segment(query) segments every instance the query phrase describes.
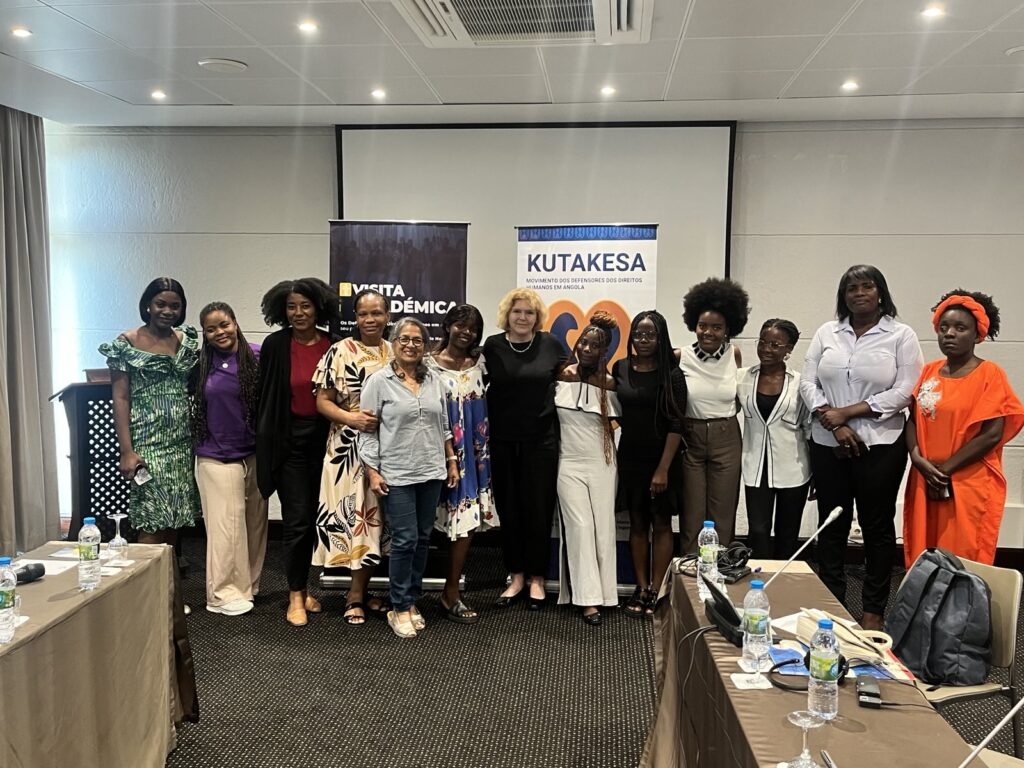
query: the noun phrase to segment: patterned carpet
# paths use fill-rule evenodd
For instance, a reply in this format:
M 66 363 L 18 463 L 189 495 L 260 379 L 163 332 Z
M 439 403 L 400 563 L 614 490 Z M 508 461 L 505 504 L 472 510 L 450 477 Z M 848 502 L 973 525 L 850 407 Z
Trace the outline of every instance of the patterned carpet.
M 423 603 L 429 627 L 416 640 L 398 640 L 382 620 L 372 618 L 361 628 L 342 623 L 343 592 L 321 594 L 325 610 L 302 629 L 285 624 L 286 587 L 281 570 L 279 542 L 270 542 L 262 592 L 252 613 L 237 618 L 211 614 L 204 609 L 204 542 L 186 540 L 185 553 L 193 565 L 184 583 L 186 599 L 194 609 L 189 622 L 200 696 L 201 722 L 180 727 L 178 748 L 168 757 L 166 768 L 393 768 L 446 766 L 503 768 L 624 768 L 637 765 L 654 703 L 652 623 L 628 618 L 619 610 L 607 611 L 601 628 L 586 627 L 575 610 L 550 605 L 535 615 L 518 605 L 506 610 L 489 609 L 504 579 L 499 549 L 479 546 L 469 554 L 466 600 L 485 614 L 478 624 L 466 627 L 449 622 L 437 613 L 437 596 L 430 593 Z M 975 743 L 1008 711 L 1004 698 L 947 707 L 943 713 L 967 741 Z M 849 568 L 851 613 L 858 616 L 862 568 Z M 989 747 L 1011 753 L 1013 749 L 1008 727 Z M 894 593 L 902 575 L 894 573 Z

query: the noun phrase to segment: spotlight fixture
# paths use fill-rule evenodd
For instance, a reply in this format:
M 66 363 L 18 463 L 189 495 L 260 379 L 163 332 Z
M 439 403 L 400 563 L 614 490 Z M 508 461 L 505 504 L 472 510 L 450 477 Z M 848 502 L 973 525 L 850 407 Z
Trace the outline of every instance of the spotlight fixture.
M 607 97 L 615 94 L 616 90 L 614 87 L 605 85 L 607 86 L 602 87 L 600 91 L 602 95 Z
M 298 29 L 304 33 L 310 34 L 314 33 L 318 31 L 318 24 L 314 21 L 310 20 L 306 20 L 298 23 Z
M 860 87 L 858 82 L 852 79 L 846 81 L 842 84 L 841 88 L 844 92 L 851 93 L 857 91 Z
M 238 60 L 218 58 L 205 58 L 197 61 L 197 65 L 206 70 L 218 73 L 231 74 L 236 74 L 244 71 L 249 67 L 246 63 Z
M 157 101 L 161 101 L 167 98 L 167 94 L 162 89 L 156 89 L 151 92 L 151 98 Z
M 945 11 L 942 6 L 936 5 L 930 5 L 921 12 L 921 16 L 930 19 L 942 18 L 945 14 Z
M 1024 45 L 1012 47 L 1004 51 L 1005 56 L 1012 56 L 1017 54 L 1024 53 Z
M 32 31 L 25 27 L 19 27 L 15 27 L 10 30 L 12 36 L 22 38 L 26 38 L 32 36 Z
M 371 95 L 374 99 L 381 100 L 385 99 L 386 95 L 386 91 L 381 88 L 377 88 L 372 91 Z

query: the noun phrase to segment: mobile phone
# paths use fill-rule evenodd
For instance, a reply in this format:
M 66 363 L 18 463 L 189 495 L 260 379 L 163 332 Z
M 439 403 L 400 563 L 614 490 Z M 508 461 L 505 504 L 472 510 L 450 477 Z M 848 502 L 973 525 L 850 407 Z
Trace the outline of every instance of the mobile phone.
M 137 485 L 141 486 L 150 481 L 152 477 L 145 465 L 141 465 L 137 469 L 134 475 L 134 481 Z

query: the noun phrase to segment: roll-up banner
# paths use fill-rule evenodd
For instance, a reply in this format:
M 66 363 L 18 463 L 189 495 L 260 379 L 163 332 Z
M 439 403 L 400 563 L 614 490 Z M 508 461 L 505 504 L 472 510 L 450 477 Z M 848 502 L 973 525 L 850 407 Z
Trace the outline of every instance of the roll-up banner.
M 570 352 L 591 315 L 598 310 L 608 311 L 619 323 L 609 353 L 609 364 L 626 355 L 626 341 L 631 318 L 640 311 L 656 308 L 657 224 L 598 224 L 593 225 L 539 226 L 518 226 L 518 285 L 535 290 L 548 307 L 549 313 L 545 328 L 558 338 Z
M 352 299 L 360 290 L 371 287 L 387 297 L 392 321 L 411 315 L 424 322 L 433 338 L 439 337 L 443 316 L 454 305 L 465 302 L 468 223 L 332 220 L 330 230 L 330 279 L 342 298 L 342 327 L 333 330 L 347 337 L 355 331 L 355 317 Z
M 598 310 L 604 310 L 615 318 L 618 326 L 609 349 L 609 371 L 614 361 L 626 356 L 628 333 L 632 316 L 656 306 L 657 224 L 607 224 L 603 225 L 518 226 L 518 285 L 534 289 L 549 308 L 545 328 L 558 338 L 570 353 L 591 315 Z M 618 583 L 624 592 L 635 580 L 629 548 L 629 511 L 616 509 Z M 557 520 L 552 533 L 553 549 L 559 547 Z M 550 577 L 557 578 L 558 557 L 553 557 Z

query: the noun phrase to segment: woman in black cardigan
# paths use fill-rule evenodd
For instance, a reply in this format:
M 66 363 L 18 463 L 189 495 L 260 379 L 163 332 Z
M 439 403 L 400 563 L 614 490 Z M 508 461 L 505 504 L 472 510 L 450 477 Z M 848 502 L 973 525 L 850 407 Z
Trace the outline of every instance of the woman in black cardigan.
M 283 528 L 283 558 L 289 590 L 289 603 L 285 619 L 293 626 L 302 626 L 307 623 L 307 612 L 321 612 L 321 604 L 306 591 L 315 539 L 315 521 L 322 465 L 329 424 L 317 412 L 312 380 L 317 363 L 333 342 L 322 328 L 339 316 L 338 299 L 327 284 L 315 277 L 277 283 L 263 298 L 261 308 L 267 325 L 280 325 L 281 329 L 267 337 L 262 344 L 260 362 L 260 397 L 256 428 L 257 481 L 261 494 L 267 499 L 276 491 L 280 500 Z

